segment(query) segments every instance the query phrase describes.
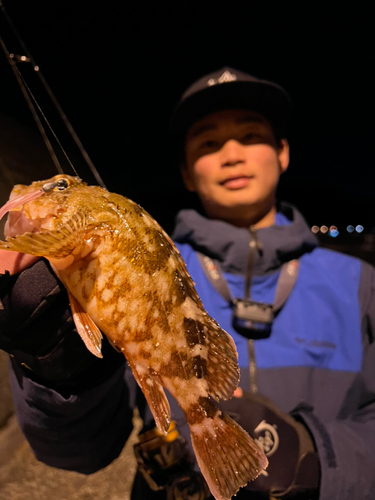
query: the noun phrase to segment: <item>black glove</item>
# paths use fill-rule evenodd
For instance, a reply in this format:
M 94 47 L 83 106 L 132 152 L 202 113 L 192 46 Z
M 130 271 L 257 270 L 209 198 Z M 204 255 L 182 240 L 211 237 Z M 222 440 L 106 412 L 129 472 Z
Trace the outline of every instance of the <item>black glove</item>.
M 219 407 L 241 425 L 255 440 L 261 446 L 269 461 L 268 468 L 254 481 L 249 483 L 245 488 L 254 492 L 263 493 L 268 497 L 283 498 L 302 498 L 306 500 L 318 498 L 320 467 L 319 459 L 311 436 L 305 426 L 290 415 L 283 412 L 267 398 L 259 394 L 254 394 L 243 391 L 243 396 L 239 398 L 235 397 L 227 401 L 220 402 Z
M 66 290 L 51 269 L 47 261 L 40 260 L 17 275 L 0 274 L 0 348 L 9 353 L 16 374 L 22 371 L 31 379 L 63 392 L 78 391 L 94 386 L 111 374 L 125 361 L 124 356 L 114 350 L 104 337 L 102 347 L 103 359 L 97 358 L 88 351 L 76 330 L 70 309 Z

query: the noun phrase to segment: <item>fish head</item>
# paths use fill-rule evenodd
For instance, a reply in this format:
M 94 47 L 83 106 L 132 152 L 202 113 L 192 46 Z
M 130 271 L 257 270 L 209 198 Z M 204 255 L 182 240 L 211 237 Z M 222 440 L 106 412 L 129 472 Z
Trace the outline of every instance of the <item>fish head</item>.
M 36 181 L 29 185 L 15 185 L 12 191 L 8 202 L 0 211 L 0 218 L 9 211 L 8 219 L 4 228 L 5 237 L 15 237 L 28 232 L 34 233 L 43 230 L 54 230 L 70 220 L 73 214 L 84 208 L 86 213 L 98 206 L 99 201 L 107 191 L 95 186 L 89 186 L 78 177 L 61 174 L 46 180 Z

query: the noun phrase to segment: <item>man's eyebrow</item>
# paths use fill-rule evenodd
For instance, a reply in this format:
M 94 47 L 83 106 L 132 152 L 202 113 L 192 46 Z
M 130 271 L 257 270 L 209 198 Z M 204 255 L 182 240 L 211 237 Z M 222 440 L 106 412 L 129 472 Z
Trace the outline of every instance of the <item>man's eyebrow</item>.
M 191 131 L 189 135 L 192 137 L 190 138 L 194 138 L 207 131 L 214 130 L 218 127 L 217 126 L 213 124 L 203 124 L 205 125 L 198 126 Z

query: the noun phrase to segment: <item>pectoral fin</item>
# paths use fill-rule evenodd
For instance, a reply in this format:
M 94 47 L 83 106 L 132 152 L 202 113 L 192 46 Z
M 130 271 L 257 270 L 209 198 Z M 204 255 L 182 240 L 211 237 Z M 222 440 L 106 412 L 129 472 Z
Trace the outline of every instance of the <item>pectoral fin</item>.
M 84 212 L 78 212 L 73 215 L 72 218 L 59 228 L 51 231 L 45 230 L 36 233 L 28 232 L 13 238 L 7 238 L 6 242 L 0 242 L 0 249 L 11 250 L 27 254 L 44 257 L 51 257 L 59 259 L 64 258 L 71 254 L 74 249 L 82 243 L 83 234 L 89 229 L 100 224 L 109 224 L 117 221 L 115 215 L 109 210 L 98 212 L 93 212 L 89 219 Z
M 101 341 L 103 337 L 101 332 L 89 315 L 85 312 L 79 303 L 72 294 L 68 291 L 69 300 L 75 325 L 79 334 L 89 351 L 97 357 L 102 358 L 101 347 L 102 343 Z
M 0 242 L 0 248 L 37 256 L 61 258 L 67 257 L 77 245 L 80 241 L 79 227 L 76 220 L 72 219 L 69 223 L 56 230 L 48 231 L 42 231 L 38 233 L 27 232 L 14 238 L 7 238 L 7 242 Z
M 31 255 L 39 256 L 42 257 L 56 254 L 55 250 L 51 252 L 51 247 L 55 248 L 56 241 L 51 241 L 50 233 L 32 233 L 28 232 L 14 238 L 7 238 L 7 242 L 1 241 L 0 244 L 0 249 L 9 250 Z M 64 252 L 59 252 L 59 257 L 64 257 L 70 254 L 71 250 Z

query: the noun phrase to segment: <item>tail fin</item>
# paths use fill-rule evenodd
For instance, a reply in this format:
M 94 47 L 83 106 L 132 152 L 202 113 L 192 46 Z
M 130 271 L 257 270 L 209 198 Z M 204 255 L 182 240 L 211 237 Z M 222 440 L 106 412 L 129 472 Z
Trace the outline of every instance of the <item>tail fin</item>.
M 268 461 L 263 452 L 244 429 L 224 413 L 219 412 L 212 418 L 207 417 L 201 424 L 190 424 L 191 439 L 198 464 L 212 494 L 216 500 L 230 500 L 236 494 L 239 489 L 258 476 L 268 465 Z

